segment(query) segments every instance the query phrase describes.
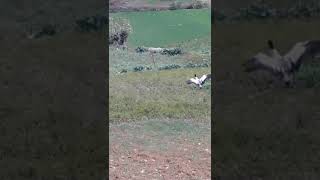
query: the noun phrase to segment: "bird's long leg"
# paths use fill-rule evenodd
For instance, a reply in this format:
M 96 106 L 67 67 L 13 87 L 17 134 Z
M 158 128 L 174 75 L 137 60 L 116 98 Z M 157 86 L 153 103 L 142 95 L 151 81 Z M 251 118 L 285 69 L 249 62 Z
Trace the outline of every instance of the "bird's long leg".
M 152 60 L 154 65 L 154 68 L 156 68 L 155 63 L 154 55 L 155 54 L 151 53 Z

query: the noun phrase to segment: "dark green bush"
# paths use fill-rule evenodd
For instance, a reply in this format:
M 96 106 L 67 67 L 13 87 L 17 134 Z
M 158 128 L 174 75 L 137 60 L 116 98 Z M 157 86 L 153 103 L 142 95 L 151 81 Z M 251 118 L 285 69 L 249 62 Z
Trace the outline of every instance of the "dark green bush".
M 138 47 L 134 50 L 138 53 L 142 53 L 147 51 L 147 49 L 143 47 Z
M 162 53 L 161 51 L 161 54 L 166 55 L 172 56 L 182 54 L 182 49 L 180 48 L 174 48 L 170 49 L 164 49 Z
M 118 46 L 125 47 L 126 42 L 129 35 L 132 31 L 132 28 L 128 20 L 123 18 L 114 18 L 110 17 L 109 20 L 109 45 L 114 45 Z
M 158 70 L 168 70 L 181 68 L 181 66 L 179 65 L 173 64 L 171 65 L 167 65 L 163 67 L 158 68 Z
M 144 67 L 142 66 L 136 66 L 138 67 L 134 67 L 133 71 L 134 69 L 134 72 L 139 72 L 144 70 Z
M 206 63 L 198 64 L 188 63 L 188 64 L 183 67 L 186 68 L 193 68 L 204 67 L 208 67 L 210 66 Z

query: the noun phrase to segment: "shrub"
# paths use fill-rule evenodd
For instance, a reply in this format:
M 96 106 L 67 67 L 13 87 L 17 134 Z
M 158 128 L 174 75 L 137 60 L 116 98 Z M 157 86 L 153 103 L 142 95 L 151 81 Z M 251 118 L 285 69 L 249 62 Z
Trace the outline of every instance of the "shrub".
M 186 68 L 193 68 L 204 67 L 208 67 L 210 66 L 206 63 L 198 64 L 188 63 L 188 64 L 183 67 Z
M 146 70 L 151 70 L 152 68 L 151 67 L 137 66 L 138 67 L 134 67 L 133 71 L 136 72 L 138 72 Z
M 109 20 L 109 45 L 125 46 L 129 35 L 132 31 L 132 28 L 128 20 L 123 18 L 114 18 L 110 17 Z
M 139 72 L 144 70 L 144 67 L 142 66 L 136 66 L 138 67 L 134 67 L 133 71 L 135 72 Z
M 168 70 L 181 68 L 181 66 L 174 64 L 170 65 L 167 65 L 163 67 L 161 67 L 157 70 Z
M 164 49 L 161 53 L 161 54 L 166 55 L 172 56 L 182 54 L 182 52 L 181 48 L 173 48 L 171 49 Z
M 147 49 L 143 47 L 138 47 L 134 50 L 138 53 L 142 53 L 147 51 Z

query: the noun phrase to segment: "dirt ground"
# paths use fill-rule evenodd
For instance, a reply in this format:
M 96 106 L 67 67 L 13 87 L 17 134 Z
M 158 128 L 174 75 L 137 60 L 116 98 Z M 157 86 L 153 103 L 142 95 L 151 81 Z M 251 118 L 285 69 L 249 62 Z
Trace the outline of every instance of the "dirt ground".
M 111 180 L 118 179 L 131 179 L 142 180 L 157 179 L 161 180 L 182 179 L 197 179 L 202 180 L 211 179 L 211 143 L 210 126 L 188 121 L 183 122 L 179 121 L 157 120 L 153 121 L 134 123 L 129 123 L 118 125 L 111 125 L 109 138 L 110 142 L 109 149 L 109 177 Z

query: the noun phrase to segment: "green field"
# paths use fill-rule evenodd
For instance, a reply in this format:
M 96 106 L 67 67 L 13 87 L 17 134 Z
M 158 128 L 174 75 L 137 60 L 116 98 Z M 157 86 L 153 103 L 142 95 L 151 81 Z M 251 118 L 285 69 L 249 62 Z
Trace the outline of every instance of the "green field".
M 200 69 L 184 70 L 156 71 L 137 73 L 128 73 L 124 75 L 112 77 L 110 79 L 110 92 L 109 101 L 110 107 L 109 109 L 111 122 L 120 121 L 127 121 L 147 119 L 164 118 L 187 119 L 193 119 L 199 121 L 207 120 L 210 118 L 211 110 L 210 112 L 211 102 L 210 83 L 206 84 L 202 90 L 188 86 L 185 82 L 187 77 L 195 73 L 201 74 L 210 72 L 210 69 L 206 68 L 198 68 Z
M 164 11 L 136 12 L 128 12 L 114 13 L 109 15 L 112 17 L 120 17 L 127 18 L 130 22 L 133 28 L 133 33 L 129 37 L 129 45 L 136 46 L 162 46 L 184 41 L 188 40 L 192 40 L 196 38 L 206 37 L 210 36 L 211 30 L 210 9 L 196 9 L 194 10 L 186 10 Z
M 162 119 L 166 118 L 181 119 L 193 119 L 199 121 L 208 121 L 210 118 L 211 99 L 210 82 L 200 90 L 192 86 L 186 84 L 185 81 L 197 74 L 200 76 L 206 73 L 210 73 L 211 59 L 210 16 L 208 9 L 204 10 L 183 10 L 151 12 L 142 12 L 120 13 L 112 14 L 112 16 L 120 16 L 128 18 L 133 28 L 133 33 L 129 35 L 129 48 L 123 51 L 113 47 L 109 47 L 109 71 L 110 77 L 109 81 L 110 87 L 109 101 L 110 107 L 110 122 L 118 122 L 148 119 Z M 151 46 L 174 46 L 182 48 L 184 54 L 175 56 L 170 56 L 158 54 L 154 55 L 155 65 L 149 53 L 136 53 L 134 49 L 136 45 Z M 178 65 L 182 67 L 178 69 L 160 70 L 159 68 L 172 65 Z M 145 67 L 149 67 L 152 69 L 139 72 L 134 72 L 134 68 L 140 66 Z M 186 68 L 187 64 L 205 64 L 209 67 L 202 67 Z M 128 73 L 118 73 L 125 69 Z

